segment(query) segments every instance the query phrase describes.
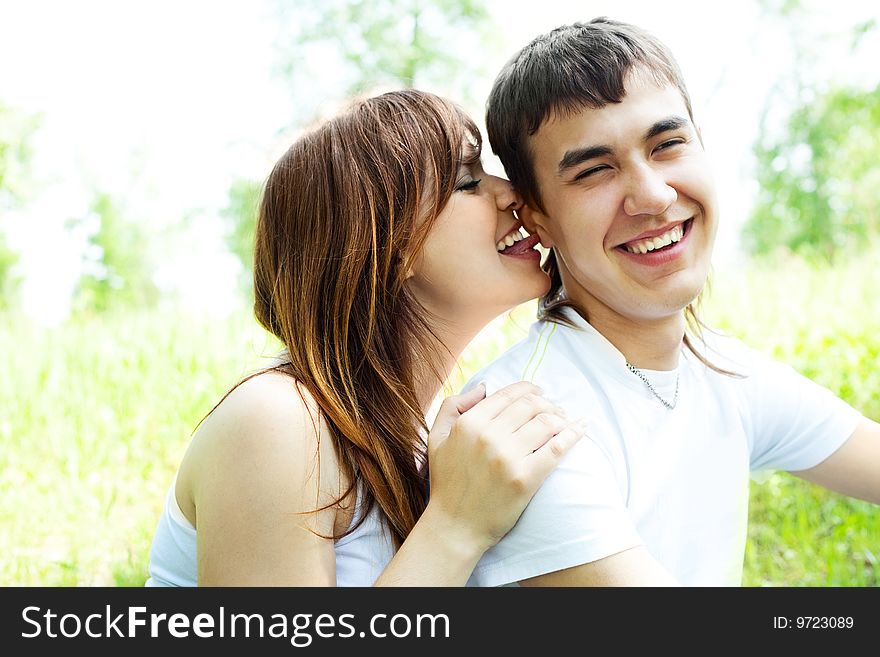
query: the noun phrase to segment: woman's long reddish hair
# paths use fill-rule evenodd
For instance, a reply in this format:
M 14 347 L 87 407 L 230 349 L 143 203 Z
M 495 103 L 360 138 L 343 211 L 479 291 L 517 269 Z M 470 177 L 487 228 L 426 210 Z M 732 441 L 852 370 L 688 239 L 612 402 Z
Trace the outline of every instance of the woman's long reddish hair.
M 479 151 L 480 139 L 476 126 L 456 106 L 432 94 L 407 89 L 364 100 L 298 140 L 276 164 L 265 185 L 256 230 L 254 266 L 255 317 L 287 347 L 282 368 L 312 395 L 331 436 L 350 489 L 360 485 L 362 518 L 377 503 L 398 546 L 408 535 L 426 505 L 425 422 L 416 393 L 415 367 L 426 368 L 442 382 L 436 363 L 437 349 L 427 314 L 405 286 L 406 276 L 435 219 L 453 193 L 466 139 Z

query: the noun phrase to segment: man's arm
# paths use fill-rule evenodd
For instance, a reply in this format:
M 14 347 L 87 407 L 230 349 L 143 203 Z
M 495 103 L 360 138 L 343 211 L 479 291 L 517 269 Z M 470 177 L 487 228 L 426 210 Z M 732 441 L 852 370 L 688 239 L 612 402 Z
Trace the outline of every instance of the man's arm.
M 809 469 L 791 473 L 797 476 L 839 493 L 875 503 L 880 505 L 880 424 L 864 417 L 848 440 L 829 457 L 819 464 Z
M 622 586 L 679 586 L 674 579 L 651 555 L 645 547 L 640 546 L 617 553 L 602 559 L 563 570 L 552 572 L 519 582 L 524 586 L 554 586 L 558 587 L 589 586 L 601 587 Z

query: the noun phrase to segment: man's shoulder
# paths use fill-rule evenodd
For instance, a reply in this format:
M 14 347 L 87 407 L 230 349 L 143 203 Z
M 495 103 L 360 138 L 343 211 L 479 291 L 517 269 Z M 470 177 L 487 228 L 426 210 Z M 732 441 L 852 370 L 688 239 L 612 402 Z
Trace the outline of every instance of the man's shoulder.
M 543 387 L 550 381 L 576 374 L 576 369 L 572 364 L 570 359 L 564 357 L 558 341 L 553 339 L 555 333 L 571 329 L 553 322 L 545 321 L 537 321 L 530 328 L 528 335 L 473 375 L 462 390 L 466 391 L 482 381 L 486 383 L 489 394 L 504 386 L 517 381 L 526 380 Z
M 466 391 L 483 381 L 486 385 L 486 392 L 490 394 L 496 390 L 510 383 L 523 380 L 522 373 L 536 347 L 544 327 L 545 322 L 537 321 L 530 326 L 528 335 L 508 349 L 495 359 L 485 365 L 469 379 L 462 390 Z
M 743 381 L 762 368 L 771 365 L 774 361 L 767 355 L 749 346 L 737 337 L 716 329 L 705 329 L 702 335 L 692 342 L 696 352 L 702 356 L 705 363 L 709 363 L 713 367 L 706 370 L 707 375 L 713 378 L 721 377 L 726 381 Z M 735 374 L 731 377 L 725 374 Z

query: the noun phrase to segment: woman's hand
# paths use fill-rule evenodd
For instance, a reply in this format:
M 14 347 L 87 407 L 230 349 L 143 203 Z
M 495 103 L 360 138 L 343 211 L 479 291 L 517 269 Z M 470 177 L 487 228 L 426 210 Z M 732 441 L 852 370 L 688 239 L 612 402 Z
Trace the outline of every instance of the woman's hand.
M 425 514 L 435 519 L 459 540 L 482 553 L 497 542 L 511 529 L 540 485 L 568 451 L 585 433 L 585 421 L 568 421 L 562 410 L 545 399 L 537 386 L 527 382 L 519 382 L 507 386 L 486 397 L 483 384 L 466 393 L 447 398 L 442 404 L 428 438 L 428 458 L 430 477 L 430 498 Z

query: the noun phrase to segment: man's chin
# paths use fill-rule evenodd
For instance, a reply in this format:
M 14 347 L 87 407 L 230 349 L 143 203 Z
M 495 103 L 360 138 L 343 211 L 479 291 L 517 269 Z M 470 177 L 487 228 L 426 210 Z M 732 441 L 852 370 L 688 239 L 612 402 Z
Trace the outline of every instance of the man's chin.
M 681 289 L 667 292 L 664 296 L 663 303 L 655 306 L 654 319 L 660 319 L 680 314 L 697 302 L 700 298 L 704 289 L 702 285 L 687 289 Z

